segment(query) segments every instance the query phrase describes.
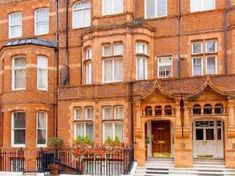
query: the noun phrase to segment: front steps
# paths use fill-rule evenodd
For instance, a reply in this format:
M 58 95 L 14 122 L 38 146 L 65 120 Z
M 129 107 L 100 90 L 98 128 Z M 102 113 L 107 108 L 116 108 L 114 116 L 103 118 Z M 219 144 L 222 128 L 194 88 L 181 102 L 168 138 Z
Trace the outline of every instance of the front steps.
M 206 159 L 201 160 L 197 159 L 198 160 L 194 160 L 193 167 L 191 168 L 178 168 L 174 167 L 174 160 L 172 159 L 150 159 L 146 162 L 145 166 L 138 166 L 134 175 L 135 176 L 159 176 L 163 175 L 182 176 L 235 176 L 235 169 L 226 169 L 223 160 L 204 160 Z

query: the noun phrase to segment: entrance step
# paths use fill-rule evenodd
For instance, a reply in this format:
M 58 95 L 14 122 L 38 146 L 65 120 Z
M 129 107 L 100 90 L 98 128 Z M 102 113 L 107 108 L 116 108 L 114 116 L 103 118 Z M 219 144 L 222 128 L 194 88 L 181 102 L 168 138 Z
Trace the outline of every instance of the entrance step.
M 174 165 L 174 160 L 172 159 L 149 159 L 146 162 L 145 166 L 138 166 L 134 175 L 137 176 L 159 176 L 163 175 L 182 176 L 235 176 L 235 169 L 226 169 L 223 160 L 202 160 L 204 161 L 198 160 L 194 160 L 193 167 L 189 168 L 176 168 Z

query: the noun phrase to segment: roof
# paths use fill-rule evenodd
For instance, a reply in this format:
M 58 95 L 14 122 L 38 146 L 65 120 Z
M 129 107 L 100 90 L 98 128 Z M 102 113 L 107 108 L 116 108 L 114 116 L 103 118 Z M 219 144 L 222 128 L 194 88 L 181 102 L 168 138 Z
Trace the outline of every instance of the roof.
M 210 75 L 212 76 L 207 76 L 195 77 L 179 79 L 161 79 L 143 82 L 142 83 L 140 82 L 135 84 L 135 95 L 139 95 L 140 97 L 144 99 L 150 96 L 155 92 L 157 91 L 169 97 L 175 98 L 180 97 L 190 98 L 200 94 L 202 92 L 208 87 L 212 88 L 213 90 L 222 95 L 229 96 L 235 96 L 235 75 Z
M 57 45 L 55 41 L 44 40 L 42 39 L 33 38 L 30 38 L 26 39 L 19 39 L 7 42 L 6 45 L 2 46 L 4 47 L 19 46 L 24 45 L 28 45 L 30 44 L 42 46 L 53 48 L 57 48 Z

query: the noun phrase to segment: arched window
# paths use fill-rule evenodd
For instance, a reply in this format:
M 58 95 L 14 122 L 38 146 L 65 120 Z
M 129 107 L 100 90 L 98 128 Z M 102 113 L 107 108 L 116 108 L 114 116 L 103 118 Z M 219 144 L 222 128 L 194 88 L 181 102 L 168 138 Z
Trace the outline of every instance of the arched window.
M 172 115 L 172 106 L 168 105 L 166 107 L 165 105 L 164 112 L 165 110 L 165 115 Z
M 152 115 L 152 107 L 151 106 L 147 106 L 145 109 L 145 114 L 148 115 Z
M 90 2 L 78 2 L 73 5 L 73 28 L 77 28 L 88 27 L 91 25 L 91 7 Z
M 193 114 L 197 114 L 197 115 L 201 114 L 201 106 L 198 104 L 197 104 L 193 106 Z
M 212 106 L 209 104 L 205 104 L 204 107 L 204 114 L 212 114 Z
M 162 107 L 160 106 L 156 106 L 155 109 L 155 115 L 158 116 L 162 115 Z
M 223 114 L 224 110 L 224 108 L 222 104 L 218 103 L 219 104 L 216 104 L 214 108 L 215 114 Z

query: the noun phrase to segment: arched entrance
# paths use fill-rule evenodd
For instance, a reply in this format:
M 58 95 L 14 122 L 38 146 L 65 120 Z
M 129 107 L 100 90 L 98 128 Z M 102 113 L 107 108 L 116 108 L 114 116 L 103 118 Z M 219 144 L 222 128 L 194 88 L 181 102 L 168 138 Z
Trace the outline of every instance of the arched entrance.
M 198 119 L 193 122 L 193 157 L 196 158 L 206 158 L 219 159 L 223 159 L 224 157 L 224 124 L 222 120 L 216 119 Z
M 166 120 L 158 120 L 154 121 L 150 121 L 146 122 L 145 131 L 146 137 L 145 135 L 147 153 L 147 157 L 150 158 L 169 158 L 173 157 L 174 153 L 173 151 L 174 147 L 174 130 L 173 125 L 170 121 Z

